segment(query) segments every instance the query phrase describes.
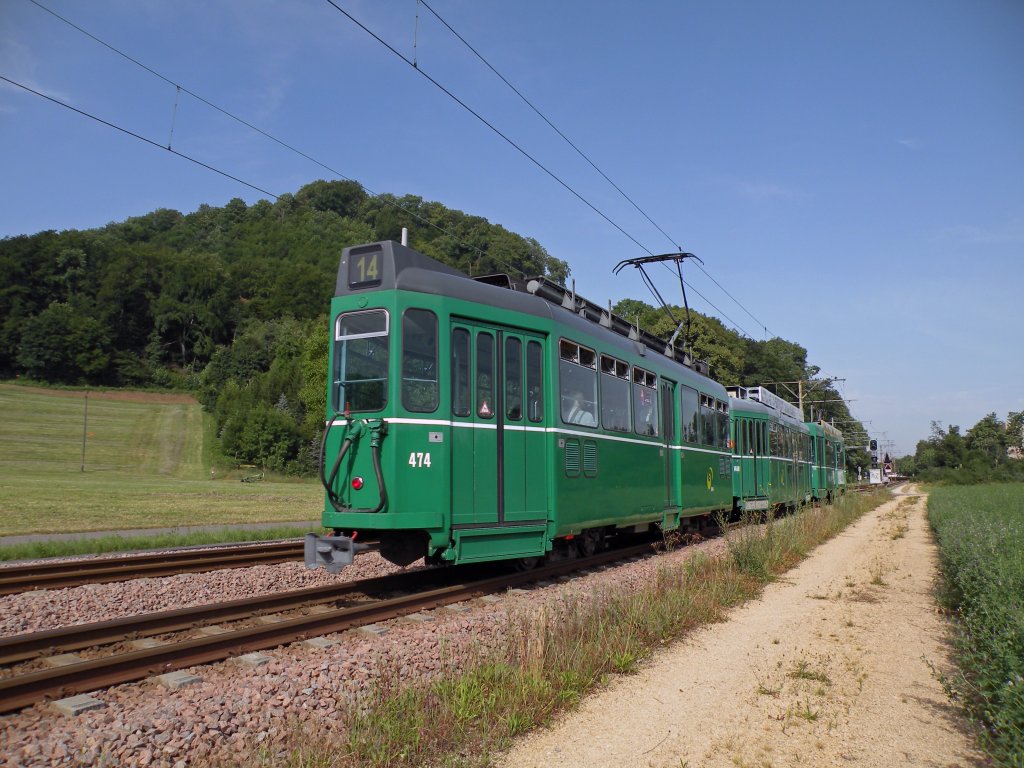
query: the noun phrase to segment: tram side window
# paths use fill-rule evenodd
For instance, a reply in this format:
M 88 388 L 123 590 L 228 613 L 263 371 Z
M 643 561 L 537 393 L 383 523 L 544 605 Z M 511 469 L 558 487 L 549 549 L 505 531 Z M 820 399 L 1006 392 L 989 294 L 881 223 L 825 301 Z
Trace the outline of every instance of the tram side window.
M 682 438 L 683 442 L 700 443 L 699 412 L 698 408 L 699 400 L 697 391 L 684 385 L 680 387 L 681 392 Z
M 703 430 L 700 443 L 710 446 L 714 446 L 716 442 L 717 422 L 714 407 L 714 399 L 701 393 L 700 398 L 700 420 Z
M 402 404 L 408 411 L 423 413 L 433 412 L 437 409 L 439 400 L 437 325 L 437 318 L 432 311 L 418 309 L 408 309 L 403 316 L 402 385 Z
M 729 445 L 729 428 L 728 407 L 726 403 L 722 401 L 716 401 L 716 413 L 718 429 L 718 441 L 716 444 L 719 448 L 728 449 Z
M 778 426 L 774 423 L 769 423 L 770 456 L 777 457 L 781 455 L 780 446 L 779 433 Z
M 505 368 L 504 372 L 506 389 L 505 403 L 506 417 L 509 421 L 520 421 L 522 416 L 522 344 L 519 338 L 510 337 L 505 340 Z
M 451 349 L 452 359 L 451 372 L 452 370 L 451 392 L 452 412 L 455 416 L 466 417 L 470 415 L 471 394 L 470 353 L 470 335 L 467 330 L 460 328 L 455 328 L 452 333 Z
M 624 432 L 630 431 L 631 416 L 630 411 L 630 396 L 629 367 L 627 363 L 606 355 L 600 355 L 600 386 L 601 424 L 605 430 Z
M 594 351 L 562 338 L 559 347 L 559 372 L 560 412 L 563 423 L 593 427 L 597 426 L 597 357 Z
M 656 395 L 657 378 L 654 373 L 634 367 L 633 374 L 634 429 L 637 434 L 651 436 L 655 436 L 659 434 L 658 404 Z
M 490 333 L 478 333 L 476 341 L 476 411 L 478 416 L 486 419 L 493 418 L 495 413 L 494 384 L 494 339 Z
M 527 346 L 526 375 L 527 399 L 527 416 L 530 421 L 536 423 L 542 422 L 544 417 L 543 382 L 543 358 L 541 344 L 535 341 L 530 341 Z
M 336 321 L 331 393 L 334 412 L 369 412 L 383 409 L 387 401 L 389 330 L 389 315 L 383 309 L 340 314 Z

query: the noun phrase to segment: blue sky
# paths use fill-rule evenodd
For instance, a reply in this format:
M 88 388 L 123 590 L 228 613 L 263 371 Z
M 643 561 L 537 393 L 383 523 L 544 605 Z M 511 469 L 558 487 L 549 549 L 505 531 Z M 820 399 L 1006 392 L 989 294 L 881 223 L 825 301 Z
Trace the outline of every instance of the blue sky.
M 664 237 L 414 0 L 335 0 L 404 55 L 429 74 L 514 140 L 645 247 L 658 254 L 680 246 L 702 257 L 707 271 L 744 305 L 740 308 L 700 271 L 688 268 L 686 280 L 718 309 L 691 292 L 692 305 L 757 338 L 777 335 L 802 344 L 825 375 L 840 377 L 853 412 L 901 455 L 929 434 L 931 419 L 968 428 L 987 413 L 1024 409 L 1024 333 L 1024 4 L 1016 0 L 902 0 L 898 2 L 653 2 L 625 3 L 434 0 L 430 4 L 672 237 Z M 173 2 L 169 0 L 40 0 L 48 7 L 173 80 L 365 185 L 370 191 L 421 195 L 536 238 L 554 255 L 569 261 L 580 293 L 600 303 L 627 297 L 653 301 L 635 276 L 612 277 L 613 265 L 645 252 L 345 17 L 322 0 Z M 0 84 L 0 236 L 98 226 L 165 206 L 186 212 L 239 197 L 253 203 L 261 194 L 10 86 Z M 25 0 L 0 2 L 0 74 L 166 145 L 182 151 L 277 195 L 328 173 L 182 93 L 162 82 Z M 678 291 L 666 280 L 662 292 L 678 302 Z

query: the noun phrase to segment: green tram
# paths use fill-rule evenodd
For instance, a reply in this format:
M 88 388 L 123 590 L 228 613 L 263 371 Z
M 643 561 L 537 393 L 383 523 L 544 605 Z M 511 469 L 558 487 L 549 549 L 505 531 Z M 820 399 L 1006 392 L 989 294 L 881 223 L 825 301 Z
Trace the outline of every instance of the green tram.
M 799 409 L 762 387 L 728 387 L 731 399 L 733 463 L 733 492 L 736 511 L 791 509 L 811 501 L 812 495 L 811 434 L 808 425 L 802 421 Z
M 846 492 L 846 453 L 842 433 L 833 425 L 823 421 L 808 422 L 811 438 L 811 467 L 812 497 L 817 502 L 831 503 L 836 496 Z
M 548 555 L 591 554 L 616 532 L 678 528 L 687 518 L 736 509 L 744 471 L 734 454 L 730 408 L 737 404 L 701 363 L 676 359 L 678 351 L 606 310 L 543 278 L 521 281 L 503 275 L 474 279 L 400 244 L 389 241 L 347 248 L 342 253 L 332 305 L 326 427 L 321 447 L 321 477 L 326 493 L 322 523 L 334 536 L 307 535 L 305 564 L 335 572 L 352 562 L 358 539 L 379 539 L 382 556 L 403 566 L 422 558 L 436 564 L 511 559 L 524 566 Z M 766 464 L 767 485 L 754 486 L 754 494 L 778 505 L 790 483 L 781 453 Z M 764 418 L 768 450 L 786 451 L 780 418 Z

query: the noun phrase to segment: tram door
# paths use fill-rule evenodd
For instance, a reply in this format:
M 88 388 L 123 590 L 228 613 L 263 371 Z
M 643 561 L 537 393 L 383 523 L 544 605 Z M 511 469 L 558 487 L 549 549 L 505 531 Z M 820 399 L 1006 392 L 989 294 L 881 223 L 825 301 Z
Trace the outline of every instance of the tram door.
M 771 456 L 769 444 L 768 425 L 765 421 L 757 420 L 754 425 L 756 452 L 755 464 L 756 468 L 754 477 L 758 496 L 767 496 L 771 475 Z
M 759 494 L 758 474 L 760 470 L 760 454 L 757 427 L 758 423 L 748 418 L 743 418 L 736 421 L 741 434 L 737 436 L 743 458 L 741 462 L 741 470 L 742 492 L 745 497 L 752 497 Z
M 681 466 L 674 453 L 672 446 L 677 442 L 676 427 L 676 410 L 675 405 L 676 385 L 673 381 L 661 379 L 661 416 L 662 420 L 661 431 L 664 443 L 663 447 L 665 482 L 665 507 L 681 506 L 681 500 L 679 491 Z
M 456 526 L 502 525 L 547 520 L 546 451 L 543 392 L 544 338 L 523 331 L 476 324 L 470 321 L 453 320 L 451 327 L 452 445 L 452 524 Z

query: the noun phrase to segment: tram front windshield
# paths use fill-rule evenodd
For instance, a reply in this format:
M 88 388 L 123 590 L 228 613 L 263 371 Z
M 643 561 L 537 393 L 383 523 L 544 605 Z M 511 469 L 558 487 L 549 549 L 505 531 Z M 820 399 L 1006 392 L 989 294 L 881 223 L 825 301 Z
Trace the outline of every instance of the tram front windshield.
M 382 410 L 386 404 L 388 388 L 389 318 L 386 310 L 369 310 L 340 314 L 336 320 L 331 390 L 332 406 L 335 412 L 370 412 Z

